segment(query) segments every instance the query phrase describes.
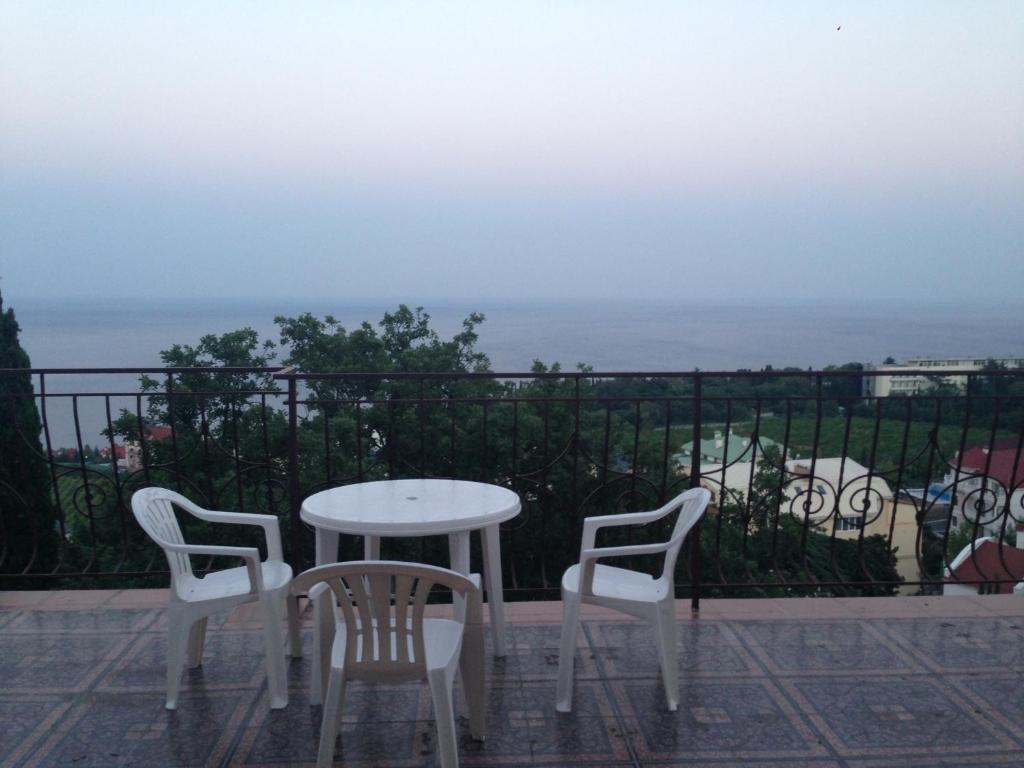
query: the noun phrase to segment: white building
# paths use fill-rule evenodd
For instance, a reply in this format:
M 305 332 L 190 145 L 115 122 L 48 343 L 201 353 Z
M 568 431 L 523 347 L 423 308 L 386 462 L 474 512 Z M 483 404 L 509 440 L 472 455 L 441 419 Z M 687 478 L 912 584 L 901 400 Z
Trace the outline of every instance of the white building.
M 928 369 L 971 373 L 981 371 L 991 359 L 1008 368 L 1024 368 L 1024 357 L 1004 357 L 1000 358 L 978 357 L 963 358 L 947 357 L 932 358 L 916 357 L 897 364 L 866 365 L 865 370 L 890 372 L 894 375 L 865 376 L 863 379 L 864 395 L 871 397 L 887 397 L 893 395 L 916 395 L 934 386 L 932 379 Z M 950 375 L 940 377 L 945 381 L 961 388 L 966 386 L 967 376 Z

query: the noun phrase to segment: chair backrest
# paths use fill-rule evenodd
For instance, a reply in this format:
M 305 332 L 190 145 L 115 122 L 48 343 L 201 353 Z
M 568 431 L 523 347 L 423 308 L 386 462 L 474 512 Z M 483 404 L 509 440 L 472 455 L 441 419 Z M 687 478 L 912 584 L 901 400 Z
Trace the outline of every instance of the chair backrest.
M 186 544 L 177 520 L 173 507 L 177 506 L 187 511 L 194 506 L 189 500 L 174 491 L 157 487 L 150 487 L 139 490 L 133 494 L 131 502 L 133 514 L 140 525 L 153 541 L 163 548 L 169 565 L 173 583 L 185 576 L 192 576 L 192 571 L 189 556 L 185 553 L 167 551 L 165 544 Z
M 710 492 L 704 488 L 694 488 L 681 493 L 661 508 L 669 512 L 676 508 L 680 508 L 678 514 L 669 543 L 673 545 L 667 550 L 662 577 L 673 579 L 675 565 L 681 546 L 686 536 L 707 509 L 711 496 Z
M 424 613 L 430 591 L 436 585 L 441 585 L 466 598 L 467 608 L 463 625 L 481 624 L 482 620 L 480 591 L 470 578 L 449 570 L 432 566 L 393 561 L 354 561 L 315 567 L 296 576 L 291 587 L 293 594 L 305 592 L 323 582 L 331 589 L 344 617 L 346 637 L 345 675 L 352 678 L 397 679 L 425 676 Z

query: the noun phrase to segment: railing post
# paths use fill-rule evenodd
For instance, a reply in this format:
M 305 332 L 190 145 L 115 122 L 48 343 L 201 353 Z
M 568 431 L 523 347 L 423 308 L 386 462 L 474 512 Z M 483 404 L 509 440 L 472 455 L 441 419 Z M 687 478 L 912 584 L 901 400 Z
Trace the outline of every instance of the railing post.
M 694 377 L 693 417 L 692 421 L 693 429 L 693 436 L 689 484 L 690 488 L 700 488 L 701 435 L 702 425 L 702 375 L 698 372 Z M 701 522 L 699 519 L 689 533 L 690 545 L 691 579 L 691 611 L 699 612 L 702 579 L 701 574 L 702 569 L 701 554 Z
M 290 506 L 289 513 L 289 563 L 296 572 L 301 569 L 301 545 L 302 541 L 300 511 L 301 506 L 298 453 L 297 381 L 293 374 L 288 377 L 288 481 Z

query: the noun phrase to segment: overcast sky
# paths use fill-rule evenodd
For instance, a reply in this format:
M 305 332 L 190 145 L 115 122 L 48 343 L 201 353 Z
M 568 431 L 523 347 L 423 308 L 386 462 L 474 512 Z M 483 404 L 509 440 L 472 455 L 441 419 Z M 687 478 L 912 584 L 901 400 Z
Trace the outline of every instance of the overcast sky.
M 1020 299 L 1024 283 L 1024 2 L 1004 2 L 597 2 L 279 2 L 0 2 L 0 286 L 6 296 L 271 296 L 424 300 L 439 298 L 869 298 Z

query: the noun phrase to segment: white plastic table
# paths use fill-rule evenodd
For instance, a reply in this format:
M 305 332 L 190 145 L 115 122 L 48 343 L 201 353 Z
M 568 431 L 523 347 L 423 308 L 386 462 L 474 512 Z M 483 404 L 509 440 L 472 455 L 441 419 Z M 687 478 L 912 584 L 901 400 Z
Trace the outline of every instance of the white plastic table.
M 481 530 L 485 585 L 493 635 L 495 656 L 506 655 L 500 547 L 499 524 L 520 514 L 521 504 L 518 495 L 503 487 L 478 482 L 438 479 L 404 479 L 353 484 L 323 491 L 312 495 L 302 503 L 300 519 L 316 528 L 316 565 L 337 562 L 339 534 L 364 535 L 364 559 L 380 559 L 380 538 L 385 537 L 448 535 L 451 570 L 468 575 L 470 567 L 470 531 Z M 331 651 L 320 647 L 327 639 L 319 628 L 314 634 L 314 668 L 323 664 Z M 321 696 L 320 676 L 314 674 L 310 700 L 318 704 Z M 325 600 L 318 600 L 314 610 L 318 625 L 327 619 L 320 604 L 327 605 Z

